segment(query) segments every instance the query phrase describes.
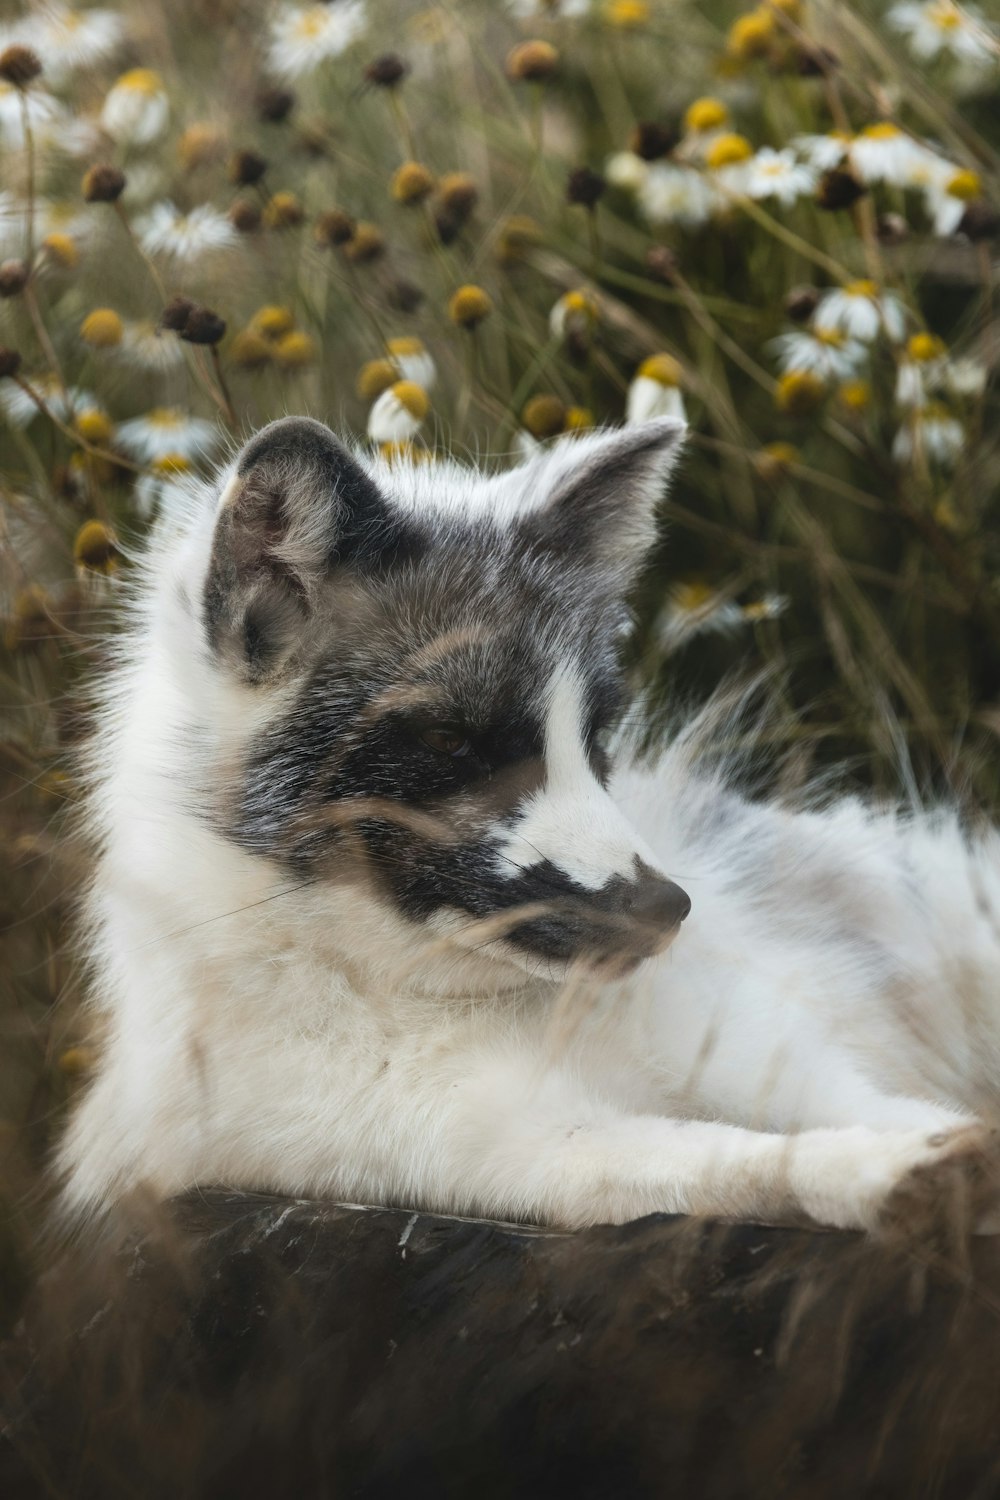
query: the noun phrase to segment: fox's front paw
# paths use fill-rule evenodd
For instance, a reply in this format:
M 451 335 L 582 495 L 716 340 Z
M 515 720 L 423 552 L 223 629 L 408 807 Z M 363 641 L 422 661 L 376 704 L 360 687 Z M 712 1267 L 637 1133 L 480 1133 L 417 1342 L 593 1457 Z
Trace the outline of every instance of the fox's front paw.
M 926 1237 L 938 1233 L 970 1233 L 987 1227 L 1000 1208 L 1000 1134 L 979 1122 L 951 1125 L 933 1134 L 924 1130 L 877 1132 L 864 1128 L 813 1132 L 798 1141 L 812 1140 L 807 1165 L 808 1179 L 802 1197 L 803 1208 L 819 1223 L 834 1227 L 867 1229 L 886 1236 Z
M 922 1157 L 911 1166 L 892 1188 L 883 1204 L 875 1226 L 881 1235 L 927 1238 L 960 1236 L 978 1232 L 995 1232 L 1000 1205 L 1000 1131 L 978 1123 L 948 1129 L 926 1137 Z

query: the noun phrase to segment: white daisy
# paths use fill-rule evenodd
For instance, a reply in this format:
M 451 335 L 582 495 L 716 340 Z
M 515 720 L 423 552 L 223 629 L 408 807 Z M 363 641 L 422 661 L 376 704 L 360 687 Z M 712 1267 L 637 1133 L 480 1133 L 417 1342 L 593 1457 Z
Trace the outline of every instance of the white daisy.
M 177 508 L 191 495 L 193 468 L 191 461 L 181 453 L 173 452 L 153 461 L 149 469 L 137 479 L 133 492 L 137 512 L 146 521 L 157 511 L 161 513 Z
M 314 71 L 319 65 L 343 53 L 364 31 L 367 19 L 364 0 L 332 0 L 326 4 L 282 5 L 271 22 L 268 58 L 271 69 L 276 73 L 287 78 L 299 77 Z
M 919 173 L 928 169 L 928 158 L 936 159 L 926 146 L 890 122 L 882 121 L 865 128 L 850 145 L 850 160 L 861 178 L 867 183 L 883 181 L 898 186 L 912 186 L 919 180 Z
M 898 366 L 895 393 L 896 404 L 906 407 L 921 407 L 927 402 L 931 394 L 942 387 L 948 362 L 947 348 L 943 340 L 933 334 L 923 332 L 915 334 L 908 340 L 905 353 Z
M 682 372 L 680 364 L 671 355 L 659 354 L 648 358 L 641 363 L 628 389 L 626 412 L 626 422 L 632 424 L 644 422 L 662 416 L 676 417 L 684 420 L 686 415 L 683 397 L 680 387 Z
M 404 380 L 413 382 L 425 390 L 430 390 L 436 381 L 437 369 L 433 357 L 419 338 L 414 336 L 408 336 L 388 340 L 386 347 L 388 356 Z
M 196 418 L 176 408 L 154 408 L 142 416 L 125 421 L 117 428 L 117 442 L 123 451 L 141 462 L 152 464 L 176 455 L 189 462 L 214 450 L 220 442 L 220 434 L 217 425 L 202 418 Z
M 744 621 L 743 612 L 740 606 L 722 592 L 703 582 L 685 582 L 672 585 L 668 604 L 657 622 L 656 632 L 660 646 L 667 653 L 677 651 L 696 635 L 708 633 L 729 633 L 740 628 Z
M 835 330 L 813 329 L 815 330 L 790 332 L 771 340 L 769 347 L 777 358 L 783 374 L 804 373 L 812 375 L 826 382 L 842 382 L 854 376 L 866 361 L 868 352 L 863 344 Z
M 590 8 L 590 0 L 506 0 L 506 8 L 511 15 L 518 19 L 548 19 L 554 16 L 566 18 L 578 17 L 587 14 Z
M 963 357 L 947 361 L 943 373 L 943 385 L 957 400 L 976 400 L 984 394 L 988 379 L 988 371 L 986 366 L 971 357 Z
M 786 610 L 790 602 L 788 596 L 772 593 L 766 593 L 757 599 L 750 601 L 742 606 L 741 613 L 744 623 L 755 624 L 779 618 Z
M 982 185 L 978 173 L 941 161 L 939 170 L 924 186 L 925 207 L 932 221 L 934 233 L 940 236 L 950 236 L 959 229 L 969 204 L 981 195 Z
M 45 76 L 57 85 L 78 69 L 91 67 L 104 59 L 118 47 L 124 37 L 124 27 L 120 16 L 108 9 L 91 9 L 80 11 L 57 0 L 50 0 L 38 8 L 22 29 L 23 39 L 44 60 Z
M 591 331 L 598 318 L 598 306 L 593 296 L 584 290 L 572 290 L 559 297 L 550 310 L 549 319 L 549 328 L 553 337 L 562 339 L 575 332 L 586 335 Z
M 637 192 L 643 186 L 650 169 L 648 163 L 634 152 L 628 151 L 621 151 L 608 158 L 605 164 L 605 178 L 614 187 L 628 191 Z
M 144 251 L 150 255 L 164 255 L 190 266 L 206 255 L 235 248 L 239 243 L 239 237 L 228 217 L 209 204 L 199 204 L 186 215 L 167 199 L 155 206 L 135 224 L 136 233 Z
M 423 388 L 410 380 L 402 380 L 393 384 L 378 397 L 369 413 L 367 428 L 369 438 L 376 443 L 393 443 L 406 441 L 416 435 L 430 408 L 429 398 Z
M 933 403 L 913 410 L 897 433 L 892 446 L 892 456 L 897 463 L 906 464 L 919 457 L 942 467 L 951 467 L 961 454 L 965 440 L 963 425 L 941 404 Z
M 121 343 L 115 349 L 116 356 L 122 363 L 135 370 L 155 374 L 164 374 L 176 369 L 184 363 L 184 354 L 180 343 L 174 335 L 160 331 L 151 320 L 125 322 Z
M 70 386 L 64 391 L 52 375 L 25 376 L 27 383 L 56 417 L 62 421 L 69 421 L 77 411 L 99 408 L 100 403 L 92 393 Z M 28 393 L 13 381 L 5 379 L 0 385 L 0 406 L 10 426 L 17 428 L 27 427 L 40 413 L 38 406 Z
M 656 163 L 649 168 L 638 190 L 638 200 L 645 215 L 653 224 L 674 223 L 691 228 L 701 226 L 709 219 L 718 202 L 718 196 L 709 181 L 698 171 L 689 167 Z
M 790 144 L 818 174 L 836 168 L 844 159 L 850 145 L 850 137 L 843 133 L 837 131 L 826 134 L 805 134 L 794 137 Z
M 145 145 L 163 134 L 169 119 L 169 101 L 160 75 L 150 68 L 135 68 L 120 76 L 105 98 L 101 113 L 101 125 L 113 138 L 130 144 Z
M 991 33 L 979 8 L 974 5 L 960 5 L 951 0 L 908 0 L 890 7 L 886 17 L 888 23 L 907 37 L 910 47 L 915 56 L 927 61 L 945 52 L 966 62 L 987 63 L 996 59 L 995 47 L 991 47 Z
M 901 342 L 905 332 L 906 311 L 903 302 L 893 293 L 879 290 L 875 282 L 866 279 L 854 281 L 824 293 L 817 304 L 812 321 L 813 329 L 837 332 L 864 343 L 870 343 L 883 331 L 893 343 Z
M 742 191 L 752 199 L 776 198 L 787 207 L 801 197 L 814 192 L 818 181 L 818 170 L 810 164 L 798 161 L 790 148 L 778 150 L 763 146 L 745 165 Z
M 10 151 L 23 150 L 26 144 L 25 111 L 33 143 L 36 148 L 49 146 L 56 136 L 64 117 L 64 110 L 55 98 L 43 89 L 35 88 L 22 92 L 6 82 L 0 82 L 0 145 Z

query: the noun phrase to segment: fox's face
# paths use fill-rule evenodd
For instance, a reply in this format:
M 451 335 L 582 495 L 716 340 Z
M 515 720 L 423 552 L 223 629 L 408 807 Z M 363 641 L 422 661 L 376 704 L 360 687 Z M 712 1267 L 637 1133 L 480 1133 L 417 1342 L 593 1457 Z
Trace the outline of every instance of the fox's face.
M 244 746 L 218 820 L 228 839 L 312 882 L 357 883 L 417 931 L 530 968 L 542 961 L 621 969 L 665 946 L 690 908 L 686 895 L 668 879 L 608 795 L 608 739 L 626 705 L 617 647 L 627 621 L 624 598 L 654 536 L 653 508 L 682 436 L 681 424 L 666 420 L 570 440 L 508 474 L 488 478 L 447 465 L 397 468 L 356 460 L 324 426 L 306 419 L 285 419 L 262 430 L 240 454 L 222 491 L 200 607 L 205 638 L 215 663 L 261 702 L 260 727 Z

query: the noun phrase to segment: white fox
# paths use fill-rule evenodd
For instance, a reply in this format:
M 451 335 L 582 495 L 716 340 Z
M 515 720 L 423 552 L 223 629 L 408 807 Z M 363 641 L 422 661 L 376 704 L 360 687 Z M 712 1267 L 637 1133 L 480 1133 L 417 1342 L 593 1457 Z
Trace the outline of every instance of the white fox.
M 608 749 L 626 701 L 618 654 L 629 590 L 655 536 L 654 512 L 684 428 L 672 419 L 576 437 L 493 477 L 451 464 L 409 468 L 350 453 L 321 423 L 287 418 L 258 433 L 214 483 L 191 491 L 189 512 L 158 523 L 100 721 L 90 815 L 102 849 L 91 904 L 95 1001 L 106 1022 L 101 1068 L 73 1119 L 60 1157 L 70 1209 L 97 1212 L 140 1185 L 160 1195 L 219 1184 L 580 1227 L 662 1211 L 869 1228 L 965 1194 L 981 1223 L 994 1205 L 994 1136 L 987 1122 L 1000 1088 L 1000 838 L 989 830 L 972 838 L 951 815 L 875 813 L 853 799 L 802 813 L 742 799 L 700 754 L 705 722 L 691 724 L 648 769 Z

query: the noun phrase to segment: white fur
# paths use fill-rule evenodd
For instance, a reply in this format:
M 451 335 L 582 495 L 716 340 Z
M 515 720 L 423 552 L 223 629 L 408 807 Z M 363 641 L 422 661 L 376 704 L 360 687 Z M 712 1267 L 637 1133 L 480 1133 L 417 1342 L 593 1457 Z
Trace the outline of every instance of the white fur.
M 745 802 L 699 762 L 694 729 L 678 737 L 655 769 L 625 768 L 609 797 L 591 774 L 580 740 L 579 689 L 569 665 L 552 679 L 544 789 L 526 807 L 503 852 L 514 867 L 547 857 L 589 888 L 630 867 L 636 853 L 684 886 L 694 906 L 675 944 L 624 982 L 537 971 L 411 925 L 361 889 L 296 882 L 278 867 L 225 841 L 197 815 L 230 780 L 243 747 L 292 690 L 243 688 L 212 658 L 179 595 L 200 595 L 214 520 L 204 494 L 192 492 L 190 513 L 162 523 L 146 565 L 146 582 L 107 694 L 91 814 L 103 848 L 90 914 L 97 1005 L 107 1024 L 102 1067 L 74 1119 L 61 1156 L 70 1207 L 93 1211 L 142 1183 L 165 1195 L 199 1184 L 228 1184 L 572 1225 L 625 1220 L 657 1209 L 770 1219 L 800 1212 L 829 1225 L 873 1226 L 907 1174 L 945 1160 L 981 1135 L 962 1131 L 992 1106 L 1000 1079 L 1000 839 L 994 832 L 970 843 L 950 816 L 878 814 L 851 800 L 804 814 Z M 457 471 L 382 474 L 411 508 L 451 489 L 455 509 L 471 514 L 485 489 Z M 512 517 L 525 484 L 511 478 L 493 485 Z

